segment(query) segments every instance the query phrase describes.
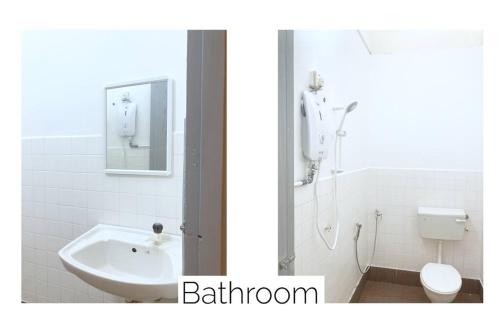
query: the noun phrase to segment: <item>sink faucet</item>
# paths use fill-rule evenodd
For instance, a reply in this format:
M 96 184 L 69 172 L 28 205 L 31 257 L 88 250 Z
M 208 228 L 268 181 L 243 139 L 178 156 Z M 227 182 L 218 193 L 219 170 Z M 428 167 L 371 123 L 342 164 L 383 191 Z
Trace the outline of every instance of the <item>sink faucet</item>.
M 152 226 L 153 230 L 155 234 L 161 234 L 163 229 L 163 225 L 160 223 L 154 223 Z
M 152 226 L 155 237 L 154 244 L 156 245 L 160 245 L 162 242 L 162 235 L 163 225 L 160 223 L 154 223 Z

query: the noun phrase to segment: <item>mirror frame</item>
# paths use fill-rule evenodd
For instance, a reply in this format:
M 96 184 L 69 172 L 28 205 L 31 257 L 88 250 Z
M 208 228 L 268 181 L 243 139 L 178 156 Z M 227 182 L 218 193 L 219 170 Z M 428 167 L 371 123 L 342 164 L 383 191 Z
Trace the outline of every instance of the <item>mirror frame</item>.
M 173 104 L 173 80 L 166 76 L 162 76 L 154 78 L 130 81 L 105 85 L 104 90 L 104 127 L 105 161 L 104 172 L 108 174 L 135 175 L 156 176 L 172 176 L 173 145 L 172 141 L 173 135 L 173 113 L 174 109 Z M 108 89 L 118 88 L 137 85 L 155 83 L 153 82 L 164 81 L 167 80 L 167 101 L 168 99 L 167 108 L 167 153 L 166 170 L 145 170 L 111 169 L 107 168 L 107 126 L 108 128 L 107 119 L 107 93 Z

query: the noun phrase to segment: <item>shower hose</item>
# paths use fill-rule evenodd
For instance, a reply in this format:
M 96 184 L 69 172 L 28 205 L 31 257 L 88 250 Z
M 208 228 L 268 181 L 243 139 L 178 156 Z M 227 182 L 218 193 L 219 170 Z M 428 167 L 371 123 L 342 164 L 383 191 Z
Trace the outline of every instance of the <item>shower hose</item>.
M 334 240 L 332 245 L 330 245 L 325 235 L 321 230 L 319 223 L 319 204 L 318 185 L 321 163 L 321 159 L 318 163 L 318 169 L 316 175 L 314 184 L 315 204 L 315 212 L 316 228 L 322 240 L 325 244 L 328 249 L 332 251 L 336 248 L 337 243 L 340 230 L 340 222 L 338 218 L 337 178 L 338 168 L 338 160 L 340 160 L 340 155 L 338 159 L 337 158 L 338 151 L 340 151 L 341 145 L 341 141 L 336 135 L 334 146 L 334 160 L 333 183 L 333 197 L 335 213 L 334 219 L 335 223 L 335 231 Z M 331 232 L 332 226 L 328 224 L 324 229 L 325 232 Z
M 333 244 L 331 246 L 319 225 L 319 203 L 318 184 L 321 165 L 321 159 L 318 163 L 318 169 L 316 174 L 314 183 L 315 205 L 315 211 L 316 229 L 327 248 L 332 251 L 336 248 L 337 243 L 340 230 L 340 222 L 338 218 L 338 197 L 337 176 L 339 168 L 341 156 L 338 156 L 341 150 L 341 140 L 337 135 L 334 144 L 334 159 L 333 182 L 333 198 L 335 213 L 334 217 L 335 225 L 335 232 Z M 376 247 L 379 219 L 383 215 L 376 209 L 375 231 L 375 235 L 370 261 L 364 269 L 361 268 L 358 256 L 358 240 L 361 226 L 358 226 L 358 230 L 355 239 L 355 251 L 357 267 L 362 274 L 367 273 L 372 264 Z M 332 228 L 331 224 L 324 227 L 324 232 L 330 232 Z

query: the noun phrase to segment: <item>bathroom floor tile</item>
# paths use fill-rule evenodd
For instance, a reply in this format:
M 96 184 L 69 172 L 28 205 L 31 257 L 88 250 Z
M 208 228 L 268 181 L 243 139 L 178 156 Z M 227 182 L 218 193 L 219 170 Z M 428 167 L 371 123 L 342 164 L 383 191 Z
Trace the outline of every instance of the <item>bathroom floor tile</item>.
M 404 285 L 392 283 L 368 280 L 365 285 L 360 295 L 359 303 L 428 303 L 430 302 L 426 296 L 424 290 L 420 287 Z M 453 303 L 481 303 L 480 296 L 476 294 L 463 293 L 459 293 Z

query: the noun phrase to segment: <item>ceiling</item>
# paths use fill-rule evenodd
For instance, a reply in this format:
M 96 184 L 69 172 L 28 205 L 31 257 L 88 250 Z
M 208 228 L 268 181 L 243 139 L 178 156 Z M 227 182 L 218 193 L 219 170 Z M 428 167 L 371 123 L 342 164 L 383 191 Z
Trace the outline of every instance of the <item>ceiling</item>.
M 478 30 L 360 30 L 359 32 L 370 54 L 386 54 L 411 51 L 414 50 L 436 48 L 455 48 L 474 47 L 482 45 L 482 31 Z

